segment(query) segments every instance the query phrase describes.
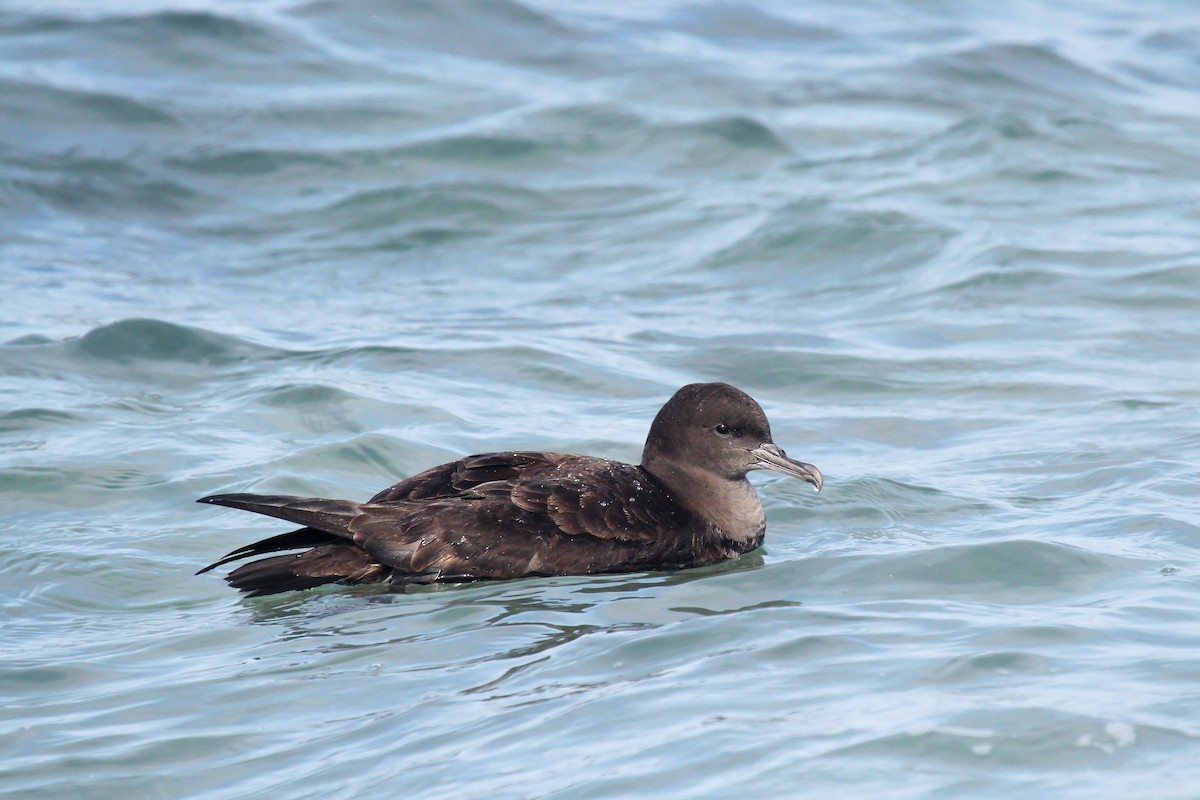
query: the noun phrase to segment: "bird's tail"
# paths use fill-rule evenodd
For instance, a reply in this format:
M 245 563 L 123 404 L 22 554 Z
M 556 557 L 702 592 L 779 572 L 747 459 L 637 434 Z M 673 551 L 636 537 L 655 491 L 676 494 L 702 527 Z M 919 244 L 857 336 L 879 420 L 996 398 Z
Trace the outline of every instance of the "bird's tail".
M 390 571 L 351 542 L 350 524 L 361 512 L 360 504 L 352 501 L 286 496 L 243 494 L 225 494 L 202 498 L 198 502 L 247 510 L 304 525 L 301 529 L 270 537 L 236 549 L 198 572 L 203 573 L 235 560 L 279 551 L 304 548 L 305 552 L 256 560 L 232 571 L 225 579 L 229 584 L 254 596 L 315 587 L 327 583 L 360 583 L 386 580 Z
M 203 574 L 227 563 L 249 557 L 287 550 L 310 548 L 322 545 L 337 543 L 341 539 L 333 534 L 307 527 L 258 541 L 233 550 L 218 560 L 197 571 L 197 575 Z
M 361 512 L 361 504 L 352 501 L 332 499 L 274 495 L 259 495 L 244 493 L 207 496 L 197 502 L 246 510 L 296 523 L 343 538 L 352 538 L 350 524 Z
M 226 576 L 226 581 L 233 587 L 256 596 L 306 589 L 330 583 L 350 584 L 380 582 L 388 579 L 391 570 L 354 545 L 346 543 L 319 545 L 298 554 L 275 556 L 256 560 L 238 567 Z

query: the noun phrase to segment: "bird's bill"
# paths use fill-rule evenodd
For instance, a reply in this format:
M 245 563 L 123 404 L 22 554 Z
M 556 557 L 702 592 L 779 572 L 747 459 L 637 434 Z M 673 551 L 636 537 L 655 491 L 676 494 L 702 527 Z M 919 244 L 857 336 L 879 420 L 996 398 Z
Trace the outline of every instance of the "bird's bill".
M 773 443 L 767 442 L 749 451 L 756 458 L 758 467 L 768 469 L 803 480 L 812 484 L 818 492 L 823 484 L 823 476 L 816 466 L 789 458 L 783 450 Z

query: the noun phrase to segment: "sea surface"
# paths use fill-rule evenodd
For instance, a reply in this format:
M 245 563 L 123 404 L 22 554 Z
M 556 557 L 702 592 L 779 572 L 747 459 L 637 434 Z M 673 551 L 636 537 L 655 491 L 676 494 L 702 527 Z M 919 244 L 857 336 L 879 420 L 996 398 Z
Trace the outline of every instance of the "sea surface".
M 1200 798 L 1200 11 L 1196 3 L 1119 0 L 588 3 L 551 0 L 95 0 L 3 0 L 0 10 L 0 794 L 6 798 L 934 798 Z M 246 599 L 200 568 L 233 548 L 284 529 L 274 520 L 193 503 L 212 492 L 263 491 L 363 499 L 400 478 L 461 455 L 497 449 L 554 449 L 636 461 L 652 415 L 682 383 L 728 380 L 761 401 L 785 450 L 825 471 L 825 491 L 771 473 L 753 476 L 768 514 L 766 547 L 731 563 L 692 571 L 498 582 L 393 592 L 373 585 Z

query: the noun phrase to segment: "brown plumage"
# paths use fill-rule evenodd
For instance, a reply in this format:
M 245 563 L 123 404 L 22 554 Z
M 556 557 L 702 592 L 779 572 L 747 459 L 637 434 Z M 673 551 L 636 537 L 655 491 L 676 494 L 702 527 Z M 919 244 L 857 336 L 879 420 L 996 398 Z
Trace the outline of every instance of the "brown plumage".
M 823 478 L 814 466 L 791 460 L 772 442 L 768 421 L 756 401 L 730 385 L 717 383 L 685 385 L 666 403 L 652 424 L 640 466 L 586 456 L 547 452 L 503 452 L 470 456 L 428 470 L 389 487 L 365 503 L 331 499 L 231 494 L 206 497 L 198 502 L 244 509 L 306 526 L 238 549 L 200 572 L 246 557 L 303 548 L 303 552 L 260 559 L 233 570 L 226 578 L 231 585 L 256 596 L 332 583 L 421 583 L 670 569 L 711 564 L 759 547 L 766 526 L 760 502 L 745 476 L 750 469 L 768 468 L 809 481 L 819 490 Z

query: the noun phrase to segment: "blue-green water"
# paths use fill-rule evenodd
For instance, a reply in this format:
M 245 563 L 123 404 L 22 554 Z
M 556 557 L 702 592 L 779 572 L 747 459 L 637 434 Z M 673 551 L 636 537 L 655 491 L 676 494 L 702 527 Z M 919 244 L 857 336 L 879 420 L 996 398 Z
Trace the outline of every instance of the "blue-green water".
M 14 797 L 163 798 L 689 798 L 772 797 L 1200 798 L 1200 13 L 1192 2 L 641 3 L 142 0 L 132 4 L 15 0 L 0 10 L 0 644 L 0 793 Z M 220 490 L 265 490 L 363 499 L 398 478 L 462 454 L 501 448 L 557 449 L 636 460 L 652 414 L 681 383 L 729 380 L 765 405 L 780 445 L 826 472 L 826 490 L 758 475 L 769 524 L 766 549 L 726 566 L 680 573 L 521 581 L 386 594 L 370 586 L 246 600 L 196 568 L 280 525 L 192 501 Z

